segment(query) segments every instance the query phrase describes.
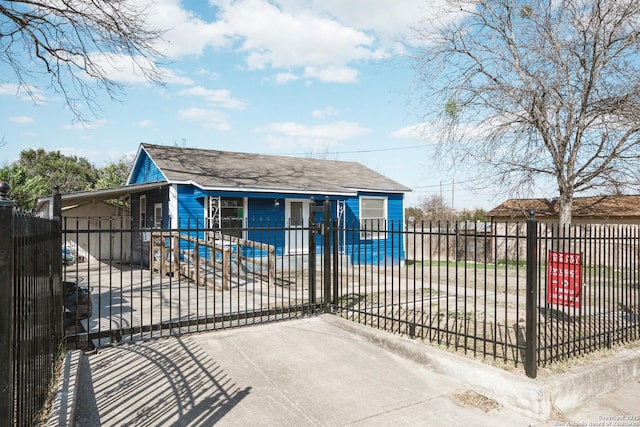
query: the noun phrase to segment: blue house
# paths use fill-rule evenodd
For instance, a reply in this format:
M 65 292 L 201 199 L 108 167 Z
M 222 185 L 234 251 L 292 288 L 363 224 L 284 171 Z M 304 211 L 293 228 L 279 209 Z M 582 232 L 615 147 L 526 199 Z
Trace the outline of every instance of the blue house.
M 331 216 L 346 228 L 357 226 L 357 232 L 343 233 L 338 244 L 343 245 L 343 252 L 355 263 L 398 263 L 404 260 L 402 233 L 382 233 L 389 227 L 401 232 L 404 221 L 404 196 L 410 189 L 356 162 L 350 162 L 232 152 L 159 145 L 140 144 L 126 186 L 145 187 L 146 191 L 139 191 L 130 200 L 134 227 L 164 229 L 218 229 L 241 238 L 259 241 L 266 240 L 276 248 L 276 255 L 293 255 L 308 251 L 307 227 L 314 205 L 321 205 L 327 198 L 331 203 Z M 139 251 L 135 250 L 131 261 L 148 265 L 148 249 Z M 132 247 L 145 248 L 149 245 L 134 241 Z M 266 228 L 281 229 L 270 235 Z M 139 239 L 144 239 L 145 233 L 138 233 Z

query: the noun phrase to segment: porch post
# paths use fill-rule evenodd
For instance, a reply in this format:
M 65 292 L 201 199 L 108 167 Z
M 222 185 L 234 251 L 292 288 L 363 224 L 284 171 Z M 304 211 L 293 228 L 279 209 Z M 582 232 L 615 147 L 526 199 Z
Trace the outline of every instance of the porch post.
M 14 362 L 13 358 L 14 342 L 14 282 L 13 278 L 14 260 L 14 228 L 13 201 L 8 198 L 9 184 L 5 182 L 0 182 L 0 393 L 3 397 L 0 401 L 0 425 L 13 426 L 14 398 Z

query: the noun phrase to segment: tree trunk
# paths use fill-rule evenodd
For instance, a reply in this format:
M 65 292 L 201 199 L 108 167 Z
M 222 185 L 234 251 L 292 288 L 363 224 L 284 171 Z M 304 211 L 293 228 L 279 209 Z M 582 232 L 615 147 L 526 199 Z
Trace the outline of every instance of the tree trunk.
M 559 225 L 561 229 L 563 229 L 571 224 L 572 220 L 573 191 L 564 190 L 560 190 L 560 195 L 558 199 L 558 209 Z

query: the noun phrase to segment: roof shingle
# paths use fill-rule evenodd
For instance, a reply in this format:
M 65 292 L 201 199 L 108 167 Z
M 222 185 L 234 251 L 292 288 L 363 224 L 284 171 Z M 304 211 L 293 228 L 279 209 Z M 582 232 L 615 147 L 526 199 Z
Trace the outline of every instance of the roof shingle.
M 229 189 L 240 189 L 270 191 L 340 193 L 352 193 L 356 190 L 378 192 L 408 192 L 410 189 L 356 162 L 351 162 L 221 151 L 204 149 L 142 144 L 142 148 L 162 171 L 170 182 L 192 182 L 204 188 Z
M 593 218 L 623 218 L 640 217 L 640 195 L 619 195 L 615 196 L 601 196 L 579 197 L 574 198 L 572 209 L 572 217 L 576 218 L 580 217 Z M 535 210 L 536 217 L 558 217 L 558 206 L 557 199 L 509 199 L 488 212 L 488 216 L 492 217 L 509 218 L 519 218 L 528 217 L 531 210 Z

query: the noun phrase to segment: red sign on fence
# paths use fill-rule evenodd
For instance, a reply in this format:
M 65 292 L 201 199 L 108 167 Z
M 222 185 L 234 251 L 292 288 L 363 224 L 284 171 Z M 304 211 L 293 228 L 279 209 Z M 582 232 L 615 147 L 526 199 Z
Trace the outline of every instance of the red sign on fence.
M 558 252 L 550 252 L 548 254 L 548 270 L 547 303 L 578 308 L 580 307 L 580 302 L 582 283 L 582 277 L 581 254 Z

